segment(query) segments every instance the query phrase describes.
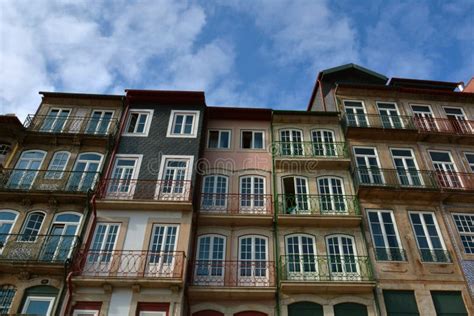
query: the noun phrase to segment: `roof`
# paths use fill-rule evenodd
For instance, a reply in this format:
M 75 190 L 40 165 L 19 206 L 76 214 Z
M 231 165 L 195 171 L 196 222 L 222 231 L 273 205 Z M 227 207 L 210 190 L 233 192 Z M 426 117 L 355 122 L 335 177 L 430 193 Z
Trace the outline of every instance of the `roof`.
M 206 106 L 205 99 L 205 95 L 203 91 L 182 91 L 160 90 L 145 90 L 125 89 L 126 97 L 129 102 L 152 102 L 156 104 L 162 104 L 185 105 L 199 105 Z
M 59 92 L 53 92 L 41 91 L 38 93 L 46 97 L 64 97 L 81 98 L 85 98 L 106 99 L 119 99 L 117 100 L 124 98 L 124 95 L 120 95 L 98 94 L 79 93 Z
M 407 79 L 408 78 L 391 78 L 390 82 L 387 85 L 392 86 L 414 88 L 431 89 L 447 91 L 453 91 L 457 88 L 460 83 L 458 82 L 433 81 L 431 80 Z
M 4 126 L 5 124 L 12 125 L 15 127 L 20 128 L 24 127 L 23 126 L 21 122 L 16 115 L 12 115 L 6 114 L 8 115 L 0 115 L 0 124 Z
M 207 112 L 209 119 L 235 120 L 263 121 L 270 121 L 271 119 L 272 110 L 264 108 L 252 108 L 230 107 L 207 107 Z

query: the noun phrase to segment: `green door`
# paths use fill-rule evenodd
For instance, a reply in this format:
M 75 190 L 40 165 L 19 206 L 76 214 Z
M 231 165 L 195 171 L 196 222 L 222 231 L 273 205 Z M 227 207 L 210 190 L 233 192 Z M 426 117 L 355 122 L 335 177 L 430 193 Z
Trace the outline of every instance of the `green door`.
M 387 313 L 387 316 L 420 316 L 418 309 L 415 296 L 413 291 L 386 290 L 384 290 L 383 295 Z
M 461 292 L 455 291 L 432 291 L 431 293 L 436 312 L 438 316 L 468 316 L 466 308 L 464 304 Z
M 364 305 L 359 304 L 355 303 L 341 303 L 334 306 L 334 310 L 335 316 L 368 316 L 367 307 Z
M 315 303 L 309 302 L 299 302 L 291 304 L 288 307 L 288 315 L 291 316 L 323 316 L 323 307 L 320 305 Z

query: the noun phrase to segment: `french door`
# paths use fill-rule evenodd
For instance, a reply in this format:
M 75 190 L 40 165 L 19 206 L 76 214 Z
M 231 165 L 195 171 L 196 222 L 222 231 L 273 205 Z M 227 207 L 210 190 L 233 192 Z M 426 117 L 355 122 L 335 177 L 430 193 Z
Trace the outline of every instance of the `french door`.
M 334 132 L 329 130 L 316 130 L 312 132 L 314 156 L 327 156 L 329 157 L 338 155 L 335 146 L 335 141 Z
M 283 179 L 283 188 L 284 194 L 283 198 L 285 213 L 290 214 L 309 213 L 310 209 L 310 203 L 308 193 L 308 187 L 306 178 L 300 177 L 287 177 Z
M 451 156 L 449 152 L 440 152 L 430 151 L 431 160 L 436 171 L 438 182 L 442 188 L 462 188 L 463 186 L 462 182 L 458 175 L 454 164 L 452 161 Z
M 383 184 L 384 182 L 383 176 L 381 172 L 379 163 L 375 148 L 359 148 L 355 147 L 354 150 L 359 176 L 359 181 L 364 184 Z
M 327 245 L 331 279 L 336 280 L 349 280 L 347 279 L 355 280 L 360 278 L 359 268 L 357 263 L 354 239 L 351 236 L 337 235 L 332 237 L 327 237 Z
M 430 107 L 429 106 L 419 105 L 412 105 L 412 110 L 414 115 L 415 121 L 419 129 L 423 131 L 437 131 L 438 129 L 437 125 Z
M 267 239 L 263 237 L 253 236 L 241 237 L 239 240 L 239 253 L 238 276 L 238 284 L 241 286 L 268 286 L 269 283 L 268 259 Z
M 403 124 L 400 118 L 397 107 L 395 103 L 387 103 L 377 102 L 377 105 L 378 109 L 381 119 L 383 128 L 390 128 L 392 129 L 403 128 Z
M 68 183 L 68 189 L 72 191 L 79 191 L 86 192 L 94 187 L 95 181 L 97 180 L 99 168 L 101 163 L 102 157 L 100 154 L 92 153 L 84 153 L 79 155 Z
M 45 118 L 41 127 L 40 131 L 45 132 L 62 132 L 69 116 L 72 110 L 68 109 L 51 109 L 48 114 Z
M 137 165 L 138 159 L 134 158 L 128 158 L 118 157 L 115 162 L 115 165 L 113 170 L 111 179 L 109 182 L 107 194 L 110 198 L 112 196 L 116 198 L 132 198 L 137 184 L 134 176 Z
M 224 278 L 226 266 L 225 265 L 225 237 L 214 235 L 205 235 L 198 238 L 198 250 L 194 282 L 197 284 L 210 285 L 224 285 Z
M 240 178 L 240 211 L 247 213 L 258 213 L 265 212 L 265 198 L 264 200 L 265 187 L 264 185 L 265 179 L 261 177 L 253 176 L 248 176 Z
M 75 236 L 77 232 L 79 222 L 67 222 L 59 223 L 55 222 L 51 228 L 50 234 L 47 238 L 43 252 L 41 258 L 43 261 L 54 262 L 64 262 L 70 255 L 73 250 L 75 241 Z M 75 216 L 79 219 L 81 217 Z
M 473 126 L 471 126 L 469 121 L 467 120 L 462 108 L 444 107 L 444 110 L 448 119 L 452 125 L 455 131 L 460 133 L 467 134 L 471 134 L 473 131 Z
M 26 151 L 22 153 L 22 154 L 15 167 L 12 173 L 8 182 L 8 187 L 14 189 L 30 189 L 33 184 L 35 180 L 42 163 L 45 156 L 45 152 L 39 151 Z
M 331 177 L 318 178 L 318 189 L 320 197 L 320 209 L 322 214 L 333 213 L 343 213 L 347 212 L 347 206 L 344 197 L 344 192 L 343 181 L 339 178 Z
M 178 225 L 164 225 L 160 224 L 158 225 L 154 225 L 151 238 L 147 262 L 147 275 L 152 276 L 170 277 L 173 276 L 176 258 L 176 254 L 175 252 L 178 233 Z
M 289 129 L 287 130 L 281 130 L 280 133 L 281 151 L 281 155 L 286 156 L 300 156 L 304 155 L 303 140 L 302 131 L 298 130 Z
M 360 127 L 367 127 L 369 126 L 365 112 L 364 106 L 362 102 L 358 101 L 344 101 L 344 105 L 345 109 L 347 123 L 349 126 Z
M 119 259 L 114 252 L 117 238 L 119 231 L 120 225 L 113 223 L 98 223 L 94 235 L 91 248 L 90 249 L 86 265 L 84 269 L 84 274 L 99 275 L 107 275 L 113 272 L 111 268 L 113 261 Z
M 166 159 L 164 168 L 163 173 L 163 177 L 159 186 L 159 199 L 176 200 L 182 200 L 189 195 L 189 185 L 186 181 L 186 177 L 187 173 L 189 160 L 187 159 Z
M 418 169 L 414 156 L 412 149 L 391 149 L 392 156 L 396 169 L 399 183 L 403 186 L 423 186 L 423 179 Z
M 113 115 L 113 111 L 94 110 L 91 117 L 90 118 L 86 131 L 87 134 L 92 134 L 103 135 L 107 134 Z
M 213 211 L 224 212 L 227 210 L 228 190 L 228 178 L 224 176 L 214 175 L 209 175 L 204 178 L 203 193 L 202 192 L 201 209 L 208 211 Z
M 314 280 L 319 279 L 318 270 L 318 264 L 316 254 L 315 241 L 314 237 L 307 235 L 295 235 L 286 237 L 286 271 L 290 280 Z

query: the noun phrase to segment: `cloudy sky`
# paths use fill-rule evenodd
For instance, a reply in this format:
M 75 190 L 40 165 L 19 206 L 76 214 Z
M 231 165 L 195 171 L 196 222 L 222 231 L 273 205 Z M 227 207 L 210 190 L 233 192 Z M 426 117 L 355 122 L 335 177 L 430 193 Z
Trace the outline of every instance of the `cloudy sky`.
M 192 1 L 162 0 L 91 0 L 0 0 L 0 113 L 16 112 L 21 118 L 34 111 L 40 102 L 39 91 L 87 92 L 92 93 L 123 93 L 124 88 L 195 90 L 205 90 L 208 105 L 263 107 L 305 109 L 318 71 L 345 63 L 354 62 L 389 76 L 421 78 L 451 81 L 468 81 L 474 74 L 474 0 L 458 1 L 432 0 L 423 1 L 281 0 L 214 0 Z

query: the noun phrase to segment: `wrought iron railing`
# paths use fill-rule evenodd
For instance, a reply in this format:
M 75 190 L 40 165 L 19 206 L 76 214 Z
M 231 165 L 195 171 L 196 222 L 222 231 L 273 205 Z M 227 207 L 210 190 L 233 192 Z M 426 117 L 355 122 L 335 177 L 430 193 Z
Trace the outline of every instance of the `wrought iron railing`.
M 320 256 L 314 255 L 282 255 L 280 259 L 280 265 L 281 281 L 292 281 L 313 282 L 324 281 L 350 282 L 373 281 L 374 279 L 369 259 L 367 256 L 337 255 Z
M 191 180 L 153 180 L 131 179 L 102 179 L 100 186 L 100 197 L 105 199 L 122 200 L 145 200 L 168 201 L 173 201 L 182 202 L 191 201 L 192 195 Z
M 376 247 L 374 248 L 376 260 L 381 261 L 407 261 L 407 258 L 405 250 L 401 248 L 394 248 Z
M 332 215 L 336 216 L 353 215 L 360 215 L 360 210 L 357 197 L 352 195 L 315 195 L 293 194 L 278 194 L 278 213 L 282 215 Z
M 76 257 L 73 269 L 74 274 L 86 277 L 97 278 L 138 278 L 161 279 L 182 279 L 185 262 L 185 256 L 184 251 L 166 252 L 127 250 L 97 251 L 90 250 L 80 252 Z
M 414 117 L 415 125 L 420 132 L 425 133 L 441 133 L 463 135 L 474 135 L 474 121 L 461 119 L 434 118 L 424 117 Z
M 357 167 L 352 170 L 354 180 L 356 186 L 377 186 L 397 188 L 410 188 L 433 189 L 437 189 L 439 186 L 433 171 L 409 169 L 392 169 L 370 168 L 363 168 Z
M 349 154 L 347 144 L 344 142 L 328 142 L 324 143 L 303 141 L 295 142 L 275 141 L 277 142 L 273 142 L 273 152 L 276 157 L 287 158 L 287 157 L 296 158 L 304 157 L 325 159 L 332 158 L 348 158 Z
M 448 263 L 452 262 L 452 260 L 450 254 L 447 250 L 439 249 L 428 249 L 424 248 L 426 249 L 419 249 L 421 260 L 422 262 L 441 263 Z
M 417 127 L 412 116 L 391 115 L 369 114 L 351 114 L 343 113 L 343 123 L 344 127 L 373 128 L 390 129 L 388 130 L 396 129 L 413 130 L 417 130 Z
M 37 132 L 57 134 L 78 134 L 104 136 L 116 134 L 118 124 L 118 119 L 110 117 L 108 118 L 103 118 L 91 116 L 70 116 L 64 117 L 52 115 L 39 115 L 29 114 L 26 119 L 24 125 L 28 130 Z
M 80 243 L 79 237 L 74 235 L 49 235 L 27 234 L 0 234 L 0 261 L 17 262 L 36 262 L 58 264 L 62 264 L 71 259 Z
M 99 172 L 66 171 L 48 170 L 16 169 L 2 169 L 0 172 L 0 190 L 7 191 L 46 191 L 50 192 L 54 191 L 71 192 L 81 192 L 85 193 L 90 190 L 94 190 L 99 177 Z
M 215 214 L 238 215 L 273 215 L 272 195 L 268 194 L 231 194 L 209 193 L 202 193 L 200 197 L 200 207 L 199 212 L 205 214 Z
M 452 190 L 467 191 L 474 190 L 474 173 L 465 173 L 445 171 L 435 171 L 434 174 L 436 178 L 439 187 L 444 190 Z
M 191 263 L 191 285 L 199 286 L 214 287 L 271 287 L 275 286 L 275 265 L 273 261 L 258 261 L 242 260 L 238 261 L 210 260 L 197 260 Z

